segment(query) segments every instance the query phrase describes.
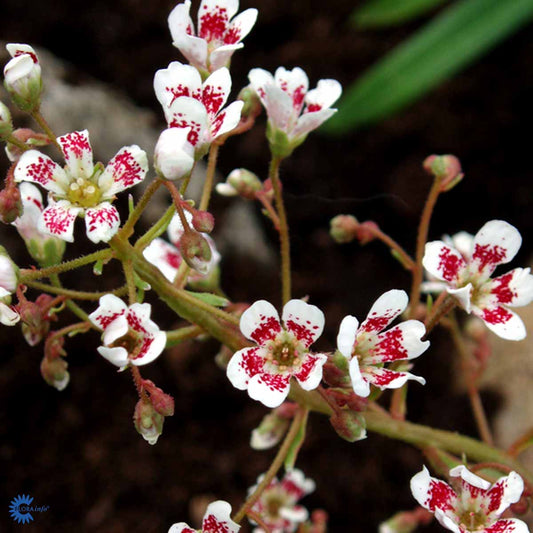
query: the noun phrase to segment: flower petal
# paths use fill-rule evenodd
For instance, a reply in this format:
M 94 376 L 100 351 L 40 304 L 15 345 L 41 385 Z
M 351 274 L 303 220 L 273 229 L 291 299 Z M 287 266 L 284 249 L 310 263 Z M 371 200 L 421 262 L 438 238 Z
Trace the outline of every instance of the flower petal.
M 308 91 L 305 97 L 305 102 L 306 106 L 303 113 L 315 112 L 324 109 L 330 108 L 332 104 L 340 98 L 342 91 L 342 86 L 337 80 L 329 79 L 319 80 L 316 88 Z
M 382 390 L 385 389 L 394 389 L 402 387 L 408 380 L 413 380 L 425 385 L 426 382 L 424 378 L 412 374 L 408 372 L 401 372 L 388 369 L 370 366 L 364 368 L 364 373 L 368 380 L 375 386 Z
M 99 307 L 92 313 L 89 316 L 90 321 L 98 327 L 104 330 L 118 317 L 126 313 L 128 307 L 122 299 L 112 294 L 106 294 L 99 299 Z
M 209 57 L 209 69 L 212 73 L 223 67 L 228 67 L 232 56 L 235 51 L 244 47 L 243 43 L 239 43 L 235 44 L 229 44 L 221 46 L 212 51 Z
M 349 363 L 349 372 L 354 392 L 359 396 L 364 398 L 369 396 L 370 392 L 370 384 L 368 380 L 362 375 L 358 359 L 357 357 L 353 357 Z
M 454 297 L 462 308 L 468 313 L 470 313 L 472 309 L 472 297 L 473 287 L 471 283 L 469 283 L 463 287 L 461 287 L 456 289 L 449 287 L 446 289 L 449 294 Z
M 239 3 L 238 0 L 202 0 L 198 12 L 198 35 L 202 38 L 209 42 L 214 41 L 222 41 L 230 20 L 237 11 Z
M 14 171 L 14 177 L 16 182 L 26 181 L 40 184 L 46 189 L 59 195 L 63 195 L 68 187 L 69 180 L 64 170 L 50 158 L 36 150 L 30 150 L 23 153 Z
M 200 74 L 196 68 L 190 65 L 186 65 L 176 61 L 169 63 L 167 68 L 156 71 L 154 78 L 154 89 L 156 96 L 163 108 L 167 108 L 178 98 L 184 96 L 191 97 L 200 100 L 202 93 L 202 80 Z
M 231 519 L 231 515 L 232 509 L 230 504 L 222 500 L 218 500 L 209 504 L 203 517 L 202 528 L 203 533 L 237 533 L 241 527 Z
M 324 354 L 308 354 L 299 372 L 294 375 L 302 388 L 307 391 L 317 388 L 322 378 L 323 370 L 323 366 L 327 360 L 327 356 Z
M 502 519 L 489 526 L 485 528 L 484 533 L 529 533 L 530 531 L 526 523 L 520 520 L 516 519 Z
M 116 208 L 108 202 L 104 202 L 93 208 L 87 209 L 85 213 L 86 230 L 87 236 L 92 242 L 97 243 L 101 241 L 108 242 L 116 233 L 120 225 L 120 221 L 119 214 Z
M 73 233 L 75 220 L 78 214 L 83 211 L 81 208 L 73 207 L 67 200 L 62 200 L 56 203 L 51 202 L 45 210 L 43 211 L 38 223 L 38 230 L 45 234 L 49 234 L 69 242 L 73 242 Z
M 188 136 L 188 140 L 195 148 L 199 148 L 208 141 L 207 136 L 207 129 L 208 121 L 207 112 L 203 104 L 194 98 L 188 97 L 178 97 L 169 107 L 165 109 L 165 115 L 169 127 L 186 128 L 190 128 Z
M 263 69 L 259 68 L 255 68 L 249 71 L 248 78 L 252 88 L 256 93 L 266 107 L 264 97 L 265 99 L 265 87 L 268 85 L 275 85 L 274 78 L 271 73 Z
M 269 121 L 273 126 L 274 128 L 279 129 L 288 133 L 296 120 L 294 113 L 292 101 L 289 95 L 276 85 L 266 85 L 264 88 L 264 104 Z
M 377 342 L 373 351 L 370 359 L 372 363 L 381 363 L 415 358 L 419 356 L 429 348 L 430 342 L 421 340 L 426 332 L 424 324 L 416 320 L 408 320 L 400 324 L 377 336 Z
M 496 220 L 488 222 L 479 230 L 474 239 L 474 245 L 472 257 L 472 263 L 476 265 L 480 273 L 482 273 L 488 276 L 492 273 L 497 265 L 507 263 L 512 260 L 520 248 L 522 241 L 521 235 L 515 227 L 504 221 Z
M 225 104 L 231 90 L 232 81 L 229 71 L 225 66 L 216 71 L 207 78 L 202 87 L 202 101 L 207 111 L 210 120 L 211 122 Z
M 197 533 L 197 530 L 193 529 L 187 524 L 184 522 L 179 522 L 181 523 L 176 523 L 171 526 L 168 532 L 169 533 Z
M 135 353 L 134 357 L 130 356 L 131 363 L 137 366 L 145 365 L 155 360 L 161 354 L 165 347 L 166 343 L 166 333 L 162 331 L 158 331 L 154 333 L 148 333 L 143 336 L 142 345 L 139 351 Z
M 255 375 L 263 372 L 265 360 L 259 348 L 256 347 L 252 348 L 245 348 L 238 351 L 233 355 L 228 364 L 226 370 L 227 376 L 233 386 L 240 390 L 244 390 L 247 388 L 250 378 Z
M 148 247 L 143 250 L 143 255 L 147 261 L 156 266 L 169 281 L 173 281 L 182 262 L 182 258 L 177 248 L 160 238 L 157 238 L 152 241 Z
M 352 353 L 355 342 L 359 324 L 357 319 L 351 315 L 347 315 L 342 321 L 339 328 L 339 332 L 337 336 L 337 349 L 348 359 L 352 357 Z
M 285 375 L 277 374 L 261 373 L 263 374 L 257 374 L 251 378 L 248 384 L 248 394 L 253 399 L 259 401 L 268 407 L 273 408 L 277 407 L 283 403 L 289 393 L 290 387 L 290 374 Z
M 495 517 L 499 515 L 512 504 L 513 504 L 519 501 L 524 489 L 524 483 L 520 475 L 513 471 L 507 476 L 502 477 L 492 485 L 487 494 L 490 502 L 488 508 L 489 513 Z
M 0 255 L 0 297 L 4 297 L 11 293 L 15 292 L 17 288 L 18 284 L 18 279 L 17 270 L 10 258 L 5 255 Z
M 475 488 L 476 489 L 481 489 L 482 491 L 486 491 L 490 488 L 491 484 L 486 480 L 475 474 L 469 470 L 465 465 L 459 465 L 449 470 L 449 475 L 452 477 L 460 477 L 463 489 L 463 490 L 472 491 L 471 486 L 475 489 L 471 492 L 476 492 Z
M 105 327 L 102 338 L 104 345 L 108 346 L 127 333 L 129 328 L 128 322 L 126 316 L 123 314 L 121 314 Z
M 60 146 L 70 173 L 73 178 L 88 178 L 92 175 L 94 167 L 93 162 L 93 152 L 89 140 L 89 132 L 85 130 L 69 133 L 57 138 L 57 140 Z
M 245 102 L 237 101 L 233 102 L 217 115 L 211 124 L 210 131 L 210 141 L 234 129 L 239 124 L 241 117 L 241 112 Z
M 283 67 L 278 67 L 274 75 L 276 85 L 282 89 L 291 99 L 294 116 L 298 116 L 302 109 L 304 103 L 304 99 L 308 89 L 308 78 L 305 72 L 301 68 L 296 67 L 291 70 L 288 70 Z
M 286 329 L 294 334 L 297 339 L 304 344 L 307 348 L 317 340 L 323 332 L 325 320 L 323 312 L 317 307 L 298 299 L 293 299 L 286 303 L 283 309 L 282 316 L 282 320 Z
M 19 314 L 10 307 L 2 302 L 0 302 L 0 323 L 7 326 L 12 326 L 16 324 L 20 319 Z
M 294 139 L 297 139 L 307 135 L 307 134 L 316 129 L 335 114 L 337 110 L 329 108 L 311 113 L 304 114 L 298 118 L 296 125 L 292 131 L 290 136 Z
M 433 276 L 441 280 L 451 282 L 456 281 L 462 270 L 466 267 L 466 263 L 461 254 L 441 241 L 433 241 L 425 244 L 425 251 L 422 263 L 425 269 Z
M 241 331 L 246 338 L 253 340 L 260 345 L 263 345 L 266 341 L 274 339 L 281 330 L 281 325 L 279 319 L 279 314 L 272 304 L 264 300 L 259 300 L 243 312 L 240 321 L 240 327 Z
M 493 279 L 483 286 L 483 290 L 490 291 L 489 299 L 493 305 L 503 304 L 518 307 L 527 305 L 533 301 L 533 277 L 530 273 L 530 268 L 517 268 L 507 273 Z
M 107 360 L 122 370 L 129 364 L 128 353 L 126 349 L 122 347 L 113 347 L 99 346 L 97 349 L 98 353 L 104 357 Z
M 408 303 L 408 297 L 405 291 L 392 289 L 386 292 L 378 298 L 372 307 L 367 317 L 359 329 L 360 332 L 379 332 L 386 328 L 392 321 L 404 311 Z
M 473 305 L 472 312 L 483 320 L 488 328 L 501 338 L 508 340 L 513 340 L 517 341 L 522 340 L 526 337 L 526 329 L 520 317 L 515 313 L 502 306 L 489 307 L 485 308 L 480 308 Z
M 457 503 L 457 496 L 450 486 L 446 483 L 438 479 L 431 477 L 425 465 L 422 471 L 418 473 L 411 479 L 410 486 L 413 496 L 420 505 L 431 512 L 435 512 L 437 509 L 444 513 L 454 511 Z
M 315 482 L 311 478 L 306 478 L 304 474 L 301 470 L 295 468 L 286 473 L 280 483 L 284 490 L 293 497 L 295 501 L 311 493 L 315 490 L 316 486 Z
M 103 191 L 105 199 L 111 199 L 115 194 L 131 187 L 137 184 L 143 180 L 148 170 L 148 162 L 146 152 L 136 145 L 126 147 L 122 147 L 119 151 L 110 161 L 99 179 L 98 185 Z

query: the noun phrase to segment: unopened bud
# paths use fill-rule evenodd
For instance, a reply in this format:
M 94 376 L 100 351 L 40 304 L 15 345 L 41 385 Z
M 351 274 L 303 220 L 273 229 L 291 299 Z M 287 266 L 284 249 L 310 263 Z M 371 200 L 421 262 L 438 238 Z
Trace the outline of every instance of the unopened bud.
M 323 367 L 323 377 L 325 382 L 332 387 L 342 387 L 351 383 L 349 375 L 349 364 L 347 358 L 337 350 L 328 360 Z
M 431 155 L 424 160 L 423 165 L 424 169 L 430 174 L 441 181 L 441 191 L 448 191 L 461 181 L 464 176 L 459 159 L 452 155 Z
M 62 357 L 67 355 L 63 347 L 64 345 L 64 337 L 56 335 L 52 332 L 53 333 L 49 334 L 45 342 L 44 353 L 46 358 L 50 359 L 50 360 Z
M 367 438 L 366 437 L 366 423 L 364 418 L 360 413 L 349 410 L 339 410 L 330 417 L 330 422 L 337 433 L 340 437 L 349 442 L 353 442 Z
M 154 166 L 158 174 L 168 180 L 178 180 L 190 174 L 194 164 L 194 148 L 188 140 L 188 135 L 191 128 L 179 128 L 173 127 L 165 130 L 161 133 L 156 145 L 154 152 Z
M 12 58 L 6 65 L 4 69 L 4 84 L 12 99 L 19 109 L 26 112 L 32 112 L 39 109 L 40 105 L 40 99 L 42 88 L 41 69 L 36 54 L 30 45 L 10 43 L 6 47 Z
M 218 193 L 224 196 L 241 196 L 247 199 L 255 199 L 256 193 L 263 189 L 263 185 L 259 178 L 255 174 L 248 170 L 243 168 L 233 170 L 228 176 L 225 183 L 217 184 L 216 189 Z
M 165 393 L 150 380 L 143 380 L 143 386 L 150 395 L 150 400 L 154 408 L 157 412 L 163 416 L 173 416 L 174 412 L 174 401 L 173 397 Z
M 290 422 L 288 418 L 282 417 L 274 410 L 263 418 L 263 419 L 258 427 L 252 431 L 250 446 L 256 450 L 262 450 L 271 448 L 280 442 L 287 430 Z
M 2 102 L 0 102 L 0 139 L 4 140 L 8 137 L 13 133 L 13 127 L 11 114 L 7 106 Z
M 432 514 L 420 507 L 412 511 L 406 511 L 400 512 L 394 515 L 388 520 L 379 524 L 379 533 L 411 533 L 416 530 L 419 526 L 428 524 L 433 518 Z
M 157 411 L 150 402 L 140 399 L 136 405 L 134 413 L 134 424 L 137 431 L 149 444 L 154 445 L 157 441 L 162 432 L 164 420 L 164 416 L 157 412 Z
M 259 116 L 262 110 L 261 102 L 255 90 L 249 86 L 242 88 L 238 95 L 236 99 L 243 101 L 244 105 L 241 111 L 241 120 L 254 119 Z
M 309 533 L 327 533 L 327 523 L 329 518 L 327 512 L 321 509 L 317 509 L 312 512 L 311 517 L 311 526 L 309 529 Z
M 197 232 L 204 233 L 211 233 L 214 227 L 215 221 L 213 216 L 210 212 L 204 211 L 195 211 L 193 215 L 192 221 L 192 225 Z
M 184 233 L 179 242 L 179 250 L 183 258 L 190 267 L 202 274 L 206 274 L 209 270 L 212 253 L 208 242 L 201 234 L 194 231 L 188 231 Z
M 0 193 L 0 220 L 6 224 L 10 224 L 22 214 L 23 208 L 20 191 L 16 185 L 12 182 L 7 182 L 5 188 Z
M 0 246 L 0 298 L 7 296 L 15 291 L 18 285 L 19 279 L 19 270 L 15 263 L 11 259 L 9 255 L 3 246 Z
M 347 243 L 353 241 L 356 237 L 359 224 L 357 219 L 351 215 L 338 215 L 330 220 L 330 235 L 338 244 Z
M 40 367 L 41 374 L 45 381 L 59 391 L 64 390 L 69 383 L 70 377 L 68 370 L 67 371 L 68 366 L 67 362 L 61 358 L 55 358 L 51 359 L 45 356 L 42 361 Z
M 50 144 L 50 140 L 46 134 L 38 133 L 29 128 L 19 128 L 13 131 L 12 136 L 30 147 L 38 147 Z M 17 162 L 25 151 L 15 144 L 7 142 L 6 145 L 6 153 L 9 159 L 12 163 Z

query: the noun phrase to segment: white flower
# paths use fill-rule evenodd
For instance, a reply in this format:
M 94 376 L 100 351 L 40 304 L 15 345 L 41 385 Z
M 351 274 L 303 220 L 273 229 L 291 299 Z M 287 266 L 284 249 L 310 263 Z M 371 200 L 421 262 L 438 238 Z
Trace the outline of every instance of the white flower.
M 230 504 L 222 500 L 218 500 L 209 504 L 203 518 L 201 531 L 204 533 L 237 533 L 241 527 L 231 519 L 231 513 L 232 509 Z M 196 533 L 196 530 L 192 528 L 183 522 L 172 525 L 167 533 Z
M 93 165 L 93 154 L 87 130 L 67 134 L 57 139 L 61 147 L 66 164 L 64 169 L 47 156 L 35 150 L 29 150 L 22 155 L 14 171 L 16 182 L 26 181 L 38 183 L 50 192 L 51 200 L 39 219 L 39 230 L 72 243 L 74 222 L 78 215 L 84 216 L 88 238 L 95 243 L 102 241 L 107 242 L 115 235 L 120 224 L 119 212 L 112 204 L 115 194 L 133 186 L 143 180 L 148 168 L 146 153 L 135 145 L 123 148 L 115 155 L 104 169 L 101 164 Z
M 42 87 L 41 72 L 41 68 L 36 54 L 32 47 L 26 44 L 10 43 L 5 46 L 12 58 L 6 65 L 4 69 L 4 83 L 13 100 L 18 107 L 25 111 L 31 111 L 38 109 Z
M 9 326 L 16 324 L 20 318 L 19 314 L 9 305 L 5 302 L 10 302 L 10 295 L 17 289 L 18 283 L 18 270 L 1 245 L 0 247 L 0 323 Z
M 186 0 L 185 2 L 177 5 L 169 15 L 168 22 L 174 45 L 178 48 L 191 64 L 200 70 L 206 72 L 212 72 L 229 65 L 232 54 L 238 49 L 243 47 L 241 40 L 249 33 L 256 21 L 258 11 L 253 8 L 244 11 L 235 17 L 239 7 L 239 0 L 202 0 L 198 13 L 198 33 L 196 34 L 192 20 L 189 13 L 191 4 L 190 0 Z
M 183 128 L 168 128 L 161 133 L 154 151 L 154 166 L 160 175 L 169 180 L 177 180 L 183 178 L 191 172 L 194 164 L 194 149 L 187 139 L 189 129 Z
M 434 241 L 426 244 L 423 266 L 434 277 L 445 282 L 444 287 L 468 313 L 473 313 L 484 321 L 488 328 L 501 337 L 508 340 L 520 340 L 526 337 L 526 331 L 522 320 L 513 312 L 506 308 L 525 306 L 533 300 L 533 279 L 528 268 L 517 268 L 492 280 L 490 276 L 498 265 L 510 262 L 519 250 L 522 240 L 518 230 L 506 222 L 498 220 L 486 222 L 473 239 L 467 251 L 468 239 L 462 238 L 460 242 L 462 248 L 456 249 L 441 241 Z
M 150 318 L 151 308 L 150 304 L 143 304 L 135 303 L 128 307 L 121 299 L 111 294 L 108 294 L 100 298 L 98 308 L 89 317 L 90 321 L 103 330 L 103 346 L 98 347 L 98 352 L 111 363 L 123 369 L 130 363 L 137 366 L 148 364 L 157 358 L 166 346 L 166 333 L 161 331 L 157 325 Z

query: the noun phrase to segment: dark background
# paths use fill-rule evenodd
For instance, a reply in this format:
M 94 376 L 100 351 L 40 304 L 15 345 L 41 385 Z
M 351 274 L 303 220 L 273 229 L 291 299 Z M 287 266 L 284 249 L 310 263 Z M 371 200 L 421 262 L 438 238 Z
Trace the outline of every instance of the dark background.
M 249 434 L 267 410 L 232 387 L 213 361 L 218 346 L 211 341 L 170 350 L 142 373 L 176 398 L 176 414 L 166 422 L 161 440 L 152 448 L 135 432 L 131 420 L 136 398 L 128 373 L 119 374 L 95 352 L 99 339 L 93 334 L 67 342 L 72 383 L 61 394 L 45 384 L 39 374 L 41 348 L 27 347 L 18 328 L 0 328 L 2 347 L 0 366 L 0 460 L 2 474 L 0 516 L 0 531 L 47 531 L 160 532 L 179 520 L 192 521 L 190 501 L 224 499 L 239 507 L 247 488 L 268 466 L 274 452 L 254 452 L 248 446 Z M 316 347 L 331 350 L 341 318 L 349 312 L 363 319 L 372 302 L 388 288 L 408 288 L 409 280 L 382 246 L 334 245 L 327 235 L 329 219 L 339 213 L 352 213 L 361 220 L 372 219 L 412 252 L 417 222 L 431 180 L 421 170 L 421 161 L 431 153 L 453 153 L 460 157 L 467 177 L 456 189 L 440 198 L 429 238 L 464 230 L 474 233 L 487 221 L 498 217 L 518 226 L 525 240 L 517 264 L 527 261 L 531 248 L 531 110 L 533 44 L 527 27 L 465 71 L 408 109 L 374 127 L 338 139 L 313 134 L 281 168 L 293 240 L 294 296 L 309 295 L 327 316 L 326 332 Z M 165 19 L 175 3 L 161 0 L 72 1 L 68 2 L 2 0 L 0 37 L 6 41 L 31 43 L 46 48 L 75 66 L 74 83 L 92 77 L 108 82 L 163 118 L 152 91 L 153 71 L 182 56 L 172 46 Z M 235 54 L 232 67 L 234 89 L 247 84 L 246 75 L 252 67 L 302 66 L 314 87 L 319 78 L 336 78 L 345 86 L 418 26 L 416 22 L 394 30 L 357 32 L 347 27 L 346 19 L 357 2 L 344 0 L 329 1 L 255 2 L 242 0 L 240 8 L 259 7 L 258 24 L 245 41 L 245 49 Z M 322 507 L 331 515 L 331 532 L 376 531 L 378 523 L 398 510 L 415 507 L 408 486 L 410 477 L 422 468 L 423 459 L 417 449 L 371 434 L 367 440 L 352 445 L 338 439 L 325 418 L 314 416 L 297 465 L 317 482 L 317 491 L 303 502 L 311 509 Z M 437 331 L 433 349 L 417 363 L 416 373 L 427 377 L 427 387 L 410 386 L 409 418 L 418 422 L 475 435 L 465 396 L 453 389 L 452 355 L 445 340 Z M 223 289 L 238 302 L 264 298 L 279 304 L 278 273 L 242 257 L 225 257 L 223 264 Z M 223 174 L 240 165 L 265 176 L 268 160 L 262 118 L 259 126 L 241 139 L 232 139 L 221 152 L 219 168 Z M 32 525 L 15 526 L 7 512 L 13 496 L 29 492 L 37 505 L 50 505 L 50 511 L 36 515 Z M 497 394 L 484 395 L 489 410 L 498 404 Z M 220 213 L 229 202 L 216 198 L 214 209 Z M 268 228 L 268 236 L 274 247 L 278 237 Z M 423 531 L 440 531 L 435 524 Z M 162 322 L 174 319 L 160 314 Z

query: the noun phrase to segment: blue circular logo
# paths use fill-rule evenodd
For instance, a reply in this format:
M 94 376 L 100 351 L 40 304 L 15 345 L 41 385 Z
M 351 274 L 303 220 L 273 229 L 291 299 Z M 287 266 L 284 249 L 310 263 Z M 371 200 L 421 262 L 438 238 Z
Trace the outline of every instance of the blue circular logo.
M 19 495 L 13 499 L 10 504 L 9 509 L 10 514 L 15 521 L 20 524 L 24 524 L 33 521 L 33 517 L 31 513 L 26 509 L 32 502 L 34 498 L 27 495 Z

